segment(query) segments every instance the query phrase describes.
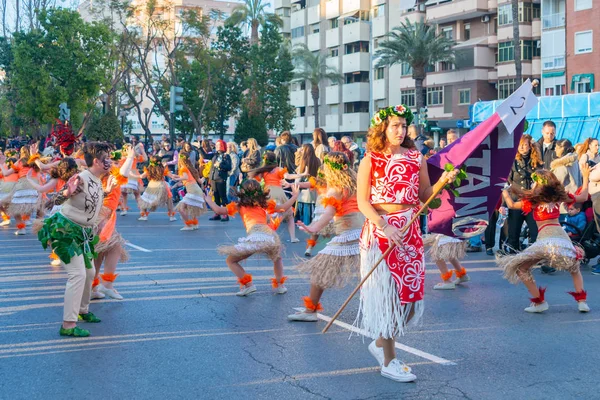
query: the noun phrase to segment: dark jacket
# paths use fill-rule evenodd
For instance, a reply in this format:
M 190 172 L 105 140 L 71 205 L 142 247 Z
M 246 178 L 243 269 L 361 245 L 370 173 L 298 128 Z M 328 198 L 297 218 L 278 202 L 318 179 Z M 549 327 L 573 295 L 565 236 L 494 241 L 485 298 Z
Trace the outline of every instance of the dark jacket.
M 279 167 L 287 169 L 288 173 L 293 174 L 295 173 L 296 166 L 295 165 L 295 155 L 297 148 L 294 144 L 289 143 L 280 146 L 275 149 L 275 154 L 277 162 Z
M 530 156 L 524 157 L 520 161 L 516 159 L 514 161 L 508 178 L 508 182 L 518 188 L 526 190 L 530 190 L 532 186 L 533 182 L 531 176 L 535 169 L 531 166 L 530 161 Z M 512 196 L 514 201 L 518 199 L 514 196 Z
M 212 160 L 215 153 L 213 152 L 206 152 L 201 146 L 199 149 L 200 153 L 200 157 L 201 156 L 203 160 Z
M 549 148 L 544 151 L 543 138 L 543 136 L 538 142 L 540 154 L 542 155 L 542 159 L 544 163 L 542 168 L 549 169 L 550 169 L 551 163 L 557 158 L 556 155 L 555 151 L 556 143 L 556 139 L 554 140 L 553 141 Z
M 217 152 L 212 159 L 212 164 L 211 169 L 209 173 L 209 179 L 215 182 L 221 182 L 226 180 L 230 171 L 232 168 L 232 164 L 230 156 L 226 153 Z

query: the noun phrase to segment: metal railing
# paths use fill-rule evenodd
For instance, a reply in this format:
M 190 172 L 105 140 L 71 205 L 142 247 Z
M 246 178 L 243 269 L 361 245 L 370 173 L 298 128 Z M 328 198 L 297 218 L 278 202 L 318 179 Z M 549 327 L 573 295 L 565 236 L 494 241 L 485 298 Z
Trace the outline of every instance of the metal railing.
M 541 61 L 542 61 L 542 70 L 547 70 L 554 69 L 565 68 L 565 57 L 564 55 L 560 55 L 558 56 L 553 56 L 543 57 Z
M 564 13 L 558 13 L 554 14 L 546 15 L 542 16 L 542 29 L 550 29 L 560 27 L 564 27 L 565 25 L 566 18 Z

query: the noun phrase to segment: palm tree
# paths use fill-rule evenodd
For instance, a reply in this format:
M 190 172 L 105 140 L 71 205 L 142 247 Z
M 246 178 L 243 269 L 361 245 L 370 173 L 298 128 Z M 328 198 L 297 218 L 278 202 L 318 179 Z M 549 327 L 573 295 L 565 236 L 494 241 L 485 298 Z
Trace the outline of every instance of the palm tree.
M 415 81 L 415 87 L 416 107 L 418 111 L 426 105 L 423 91 L 423 82 L 426 77 L 428 67 L 438 62 L 454 62 L 455 52 L 452 48 L 455 42 L 441 33 L 437 33 L 437 25 L 429 25 L 419 21 L 413 24 L 407 18 L 401 25 L 392 29 L 387 35 L 387 40 L 379 44 L 379 48 L 374 56 L 378 58 L 377 67 L 389 66 L 405 63 L 412 67 L 412 77 Z
M 320 94 L 319 83 L 323 80 L 328 79 L 334 81 L 342 81 L 343 77 L 338 73 L 337 69 L 326 64 L 326 57 L 323 57 L 321 53 L 313 54 L 305 44 L 300 44 L 295 47 L 292 55 L 295 68 L 295 78 L 299 80 L 308 80 L 311 85 L 311 94 L 314 104 L 314 110 L 315 128 L 319 127 L 319 102 Z
M 521 85 L 523 81 L 522 76 L 522 61 L 521 57 L 520 34 L 519 26 L 518 5 L 518 0 L 512 0 L 512 14 L 513 24 L 512 22 L 513 30 L 514 58 L 515 63 L 516 77 L 516 83 L 515 87 L 517 88 Z
M 277 15 L 266 12 L 267 3 L 263 3 L 262 0 L 244 0 L 244 4 L 240 4 L 233 9 L 230 17 L 225 22 L 232 25 L 245 25 L 251 29 L 250 43 L 251 45 L 258 44 L 258 30 L 259 26 L 263 26 L 267 21 L 281 25 L 282 23 L 281 19 Z

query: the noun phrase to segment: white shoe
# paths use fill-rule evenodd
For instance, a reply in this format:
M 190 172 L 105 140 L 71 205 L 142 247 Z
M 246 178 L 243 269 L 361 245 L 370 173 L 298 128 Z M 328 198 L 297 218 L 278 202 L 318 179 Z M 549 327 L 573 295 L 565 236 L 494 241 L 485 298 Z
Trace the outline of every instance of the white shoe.
M 385 358 L 383 348 L 379 347 L 376 346 L 376 339 L 369 344 L 368 349 L 371 354 L 377 361 L 380 366 L 384 366 L 383 365 Z M 397 360 L 398 362 L 402 363 L 405 368 L 409 373 L 412 372 L 412 369 L 401 361 Z
M 311 257 L 312 255 L 312 247 L 307 247 L 307 248 L 304 255 L 306 256 L 304 257 Z
M 50 265 L 56 267 L 61 266 L 62 263 L 60 259 L 55 259 L 51 261 Z
M 249 286 L 245 286 L 241 288 L 239 292 L 236 293 L 237 296 L 246 296 L 251 294 L 257 291 L 256 287 L 252 284 Z
M 184 227 L 179 230 L 182 231 L 190 231 L 194 230 L 194 227 L 190 226 L 184 226 Z
M 11 222 L 11 220 L 9 219 L 7 220 L 5 220 L 0 223 L 0 227 L 9 226 Z
M 287 316 L 288 320 L 292 321 L 311 322 L 317 322 L 318 320 L 317 313 L 315 312 L 308 312 L 305 310 L 298 312 Z
M 385 377 L 393 380 L 399 382 L 411 382 L 415 381 L 417 377 L 411 373 L 409 367 L 400 361 L 395 359 L 389 363 L 387 367 L 382 364 L 381 371 L 381 375 Z
M 193 225 L 192 228 L 193 226 L 193 230 L 198 230 L 199 226 L 198 228 L 198 225 Z
M 301 241 L 297 238 L 292 239 L 288 240 L 288 242 L 293 243 L 298 243 Z
M 455 285 L 465 283 L 470 281 L 470 276 L 469 278 L 468 274 L 466 274 L 459 278 L 456 278 L 453 282 Z
M 148 221 L 148 217 L 146 216 L 142 216 L 138 218 L 138 221 Z
M 173 222 L 178 220 L 173 216 L 168 219 L 170 220 L 168 221 Z
M 531 313 L 540 313 L 545 311 L 549 309 L 549 304 L 545 301 L 541 303 L 534 303 L 532 302 L 529 307 L 525 308 L 524 311 Z
M 91 298 L 92 300 L 97 299 L 104 299 L 106 297 L 105 294 L 102 293 L 96 290 L 94 290 L 93 292 L 92 290 Z
M 26 230 L 24 229 L 18 229 L 15 233 L 15 235 L 24 235 L 26 234 Z
M 578 302 L 578 310 L 583 313 L 586 313 L 590 311 L 590 308 L 585 301 L 581 302 Z
M 287 293 L 287 288 L 282 284 L 281 284 L 276 288 L 274 290 L 275 294 L 283 294 Z
M 437 283 L 433 288 L 435 290 L 452 290 L 456 288 L 456 284 L 453 282 L 439 282 L 441 283 Z
M 32 221 L 30 219 L 26 221 L 25 220 L 25 224 L 26 226 L 30 226 L 32 225 Z
M 119 300 L 123 300 L 123 296 L 118 293 L 116 289 L 110 289 L 100 285 L 101 286 L 98 290 L 103 294 L 113 299 Z
M 120 216 L 126 216 L 127 215 L 127 211 L 126 210 L 122 210 L 124 211 L 121 211 Z

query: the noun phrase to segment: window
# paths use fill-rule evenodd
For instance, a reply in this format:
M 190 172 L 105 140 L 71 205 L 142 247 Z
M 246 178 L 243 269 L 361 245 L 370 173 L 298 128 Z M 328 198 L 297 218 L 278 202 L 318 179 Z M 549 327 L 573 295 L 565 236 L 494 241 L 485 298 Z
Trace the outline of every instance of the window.
M 409 64 L 405 63 L 402 63 L 401 66 L 401 75 L 404 76 L 408 75 L 412 75 L 412 68 Z
M 538 3 L 532 3 L 532 15 L 533 19 L 540 19 L 541 17 L 541 5 Z
M 348 73 L 344 74 L 344 80 L 345 84 L 358 83 L 365 82 L 369 82 L 369 72 L 367 71 L 362 71 L 358 72 Z
M 415 95 L 415 91 L 416 90 L 413 89 L 409 90 L 402 90 L 401 93 L 401 103 L 409 107 L 415 107 L 416 103 Z
M 281 8 L 276 10 L 275 14 L 281 17 L 290 17 L 290 8 Z
M 439 70 L 442 71 L 451 71 L 455 69 L 455 65 L 453 63 L 449 62 L 440 62 L 439 65 Z
M 345 45 L 345 54 L 351 54 L 359 52 L 369 53 L 369 42 L 364 41 L 362 42 L 356 42 L 350 43 Z
M 339 112 L 339 105 L 337 104 L 331 104 L 333 105 L 329 105 L 329 114 L 332 115 L 337 115 Z
M 386 70 L 382 67 L 375 69 L 375 80 L 379 80 L 384 79 L 385 71 Z
M 375 110 L 379 111 L 380 110 L 388 107 L 388 105 L 387 100 L 383 99 L 375 101 L 374 108 L 375 106 Z
M 459 98 L 459 105 L 470 105 L 471 103 L 471 89 L 460 89 L 458 90 Z
M 539 41 L 525 40 L 521 42 L 521 60 L 531 60 L 535 57 L 540 57 L 541 52 L 541 48 L 538 48 L 537 43 Z M 501 63 L 501 62 L 514 61 L 514 46 L 512 41 L 507 42 L 503 42 L 499 43 L 498 48 L 498 62 Z
M 337 18 L 334 18 L 329 20 L 329 25 L 330 29 L 333 29 L 338 28 L 339 24 L 339 22 Z
M 588 78 L 581 78 L 578 83 L 577 81 L 576 83 L 575 92 L 578 93 L 590 93 L 591 91 L 591 86 L 590 79 Z
M 511 95 L 515 90 L 516 80 L 514 79 L 505 79 L 503 80 L 499 80 L 498 83 L 498 99 L 505 99 Z
M 335 48 L 330 48 L 328 52 L 328 57 L 334 58 L 332 57 L 338 57 L 339 53 L 339 48 L 337 47 Z
M 152 120 L 151 123 L 151 127 L 154 129 L 158 128 L 159 124 L 160 123 L 156 120 Z
M 321 24 L 317 23 L 309 26 L 309 31 L 311 34 L 318 33 L 319 33 L 320 29 L 320 25 Z
M 575 2 L 575 11 L 578 11 L 592 8 L 592 4 L 593 0 L 574 0 Z
M 353 14 L 355 15 L 345 17 L 344 20 L 344 25 L 347 25 L 355 23 L 361 21 L 368 21 L 370 20 L 369 11 L 360 11 Z
M 554 94 L 554 88 L 546 88 L 545 91 L 545 96 L 553 96 Z
M 512 41 L 508 41 L 510 42 L 502 42 L 498 44 L 498 63 L 515 60 L 514 59 L 514 46 Z
M 347 113 L 368 113 L 369 111 L 369 103 L 368 101 L 364 101 L 362 102 L 358 102 L 344 103 L 344 112 Z
M 304 26 L 303 26 L 292 29 L 291 30 L 291 36 L 292 38 L 296 38 L 303 37 L 304 35 Z
M 463 33 L 464 39 L 465 41 L 470 40 L 471 35 L 470 34 L 470 24 L 464 24 L 464 29 Z
M 306 83 L 305 81 L 301 81 L 300 83 L 299 81 L 299 90 L 305 90 L 306 88 Z
M 563 95 L 567 94 L 566 89 L 566 84 L 561 84 L 563 85 L 556 85 L 555 87 L 555 91 L 556 95 Z
M 444 27 L 446 28 L 442 28 L 442 34 L 447 38 L 451 40 L 453 39 L 453 32 L 452 27 Z
M 592 31 L 575 32 L 575 54 L 579 54 L 588 53 L 592 52 L 593 47 L 592 44 L 593 44 Z
M 498 26 L 500 26 L 507 25 L 512 23 L 512 5 L 510 4 L 506 4 L 504 5 L 498 6 Z
M 373 12 L 373 16 L 374 18 L 381 17 L 385 16 L 385 4 L 381 4 L 379 5 L 374 7 Z
M 427 88 L 427 105 L 430 106 L 439 105 L 443 105 L 443 86 L 440 86 L 436 87 L 431 87 Z
M 518 10 L 519 22 L 531 22 L 535 18 L 540 18 L 540 4 L 527 3 L 523 2 L 519 2 Z M 500 26 L 512 24 L 512 4 L 505 4 L 498 7 L 498 26 Z
M 300 117 L 304 117 L 306 114 L 306 107 L 298 107 L 297 110 L 298 110 L 298 114 L 296 114 Z

